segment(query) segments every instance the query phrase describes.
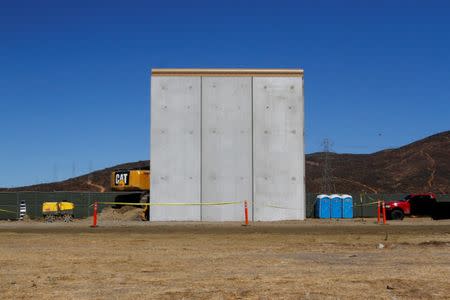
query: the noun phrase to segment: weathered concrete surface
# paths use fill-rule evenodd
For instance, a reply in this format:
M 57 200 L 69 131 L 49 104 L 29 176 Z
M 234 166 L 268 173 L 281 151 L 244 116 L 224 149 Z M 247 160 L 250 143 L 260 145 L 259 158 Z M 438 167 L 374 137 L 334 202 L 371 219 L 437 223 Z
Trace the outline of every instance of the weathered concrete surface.
M 185 203 L 198 203 L 200 199 L 200 147 L 200 122 L 201 100 L 200 89 L 201 83 L 199 77 L 152 77 L 151 98 L 152 103 L 151 120 L 151 202 L 160 203 L 180 202 Z M 155 221 L 176 220 L 187 220 L 200 221 L 201 206 L 152 206 L 150 210 L 150 219 Z
M 296 77 L 284 78 L 254 77 L 253 81 L 254 157 L 254 182 L 255 186 L 254 199 L 254 220 L 261 221 L 298 219 L 304 219 L 305 215 L 304 165 L 303 126 L 303 103 L 302 78 Z
M 252 102 L 251 77 L 202 77 L 202 202 L 242 201 L 247 199 L 251 204 L 252 196 Z M 202 220 L 209 221 L 233 221 L 244 220 L 243 205 L 224 205 L 222 206 L 202 206 Z

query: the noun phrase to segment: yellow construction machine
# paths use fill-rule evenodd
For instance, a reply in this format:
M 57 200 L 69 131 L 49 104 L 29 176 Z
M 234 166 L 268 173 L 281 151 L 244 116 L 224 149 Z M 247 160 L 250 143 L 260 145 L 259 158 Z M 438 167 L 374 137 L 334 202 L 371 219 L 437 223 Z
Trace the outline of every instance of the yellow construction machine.
M 129 192 L 133 192 L 133 193 L 121 195 L 117 196 L 115 202 L 120 203 L 149 203 L 150 179 L 150 169 L 122 169 L 120 170 L 115 170 L 111 175 L 111 189 L 114 191 Z M 149 220 L 149 206 L 145 204 L 142 218 L 144 220 Z M 118 205 L 115 207 L 119 207 L 122 205 Z
M 62 201 L 63 202 L 44 202 L 42 205 L 42 213 L 46 222 L 52 222 L 58 219 L 62 219 L 65 222 L 69 222 L 73 220 L 74 214 L 74 207 L 75 209 L 74 203 Z

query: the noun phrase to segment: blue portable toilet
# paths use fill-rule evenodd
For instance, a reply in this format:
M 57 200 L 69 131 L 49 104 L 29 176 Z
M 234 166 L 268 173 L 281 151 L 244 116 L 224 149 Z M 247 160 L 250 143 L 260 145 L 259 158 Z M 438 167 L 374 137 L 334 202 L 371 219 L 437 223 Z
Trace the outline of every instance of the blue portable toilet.
M 318 218 L 330 218 L 330 210 L 331 208 L 330 199 L 328 195 L 327 195 L 322 194 L 317 196 L 315 206 L 315 217 Z
M 343 211 L 342 217 L 345 218 L 353 218 L 353 201 L 352 196 L 345 194 L 343 195 L 342 196 L 342 213 Z
M 341 196 L 337 194 L 334 194 L 330 196 L 331 200 L 331 218 L 342 218 L 342 198 Z

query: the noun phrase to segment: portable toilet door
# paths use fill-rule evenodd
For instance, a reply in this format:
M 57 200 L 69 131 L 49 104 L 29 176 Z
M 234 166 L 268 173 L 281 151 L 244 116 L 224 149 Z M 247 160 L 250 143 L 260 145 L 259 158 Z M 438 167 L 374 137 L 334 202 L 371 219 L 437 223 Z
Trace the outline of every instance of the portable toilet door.
M 342 198 L 341 196 L 337 194 L 334 194 L 330 196 L 331 200 L 331 218 L 342 218 Z
M 330 218 L 330 212 L 331 206 L 330 201 L 330 197 L 327 195 L 321 194 L 323 195 L 318 195 L 316 199 L 315 210 L 315 216 L 319 218 Z
M 317 195 L 316 199 L 314 203 L 314 217 L 316 218 L 320 218 L 320 199 L 325 195 Z
M 343 209 L 342 207 L 343 214 L 343 218 L 349 218 L 349 219 L 353 218 L 353 201 L 352 196 L 345 194 L 343 195 L 342 196 L 342 203 Z

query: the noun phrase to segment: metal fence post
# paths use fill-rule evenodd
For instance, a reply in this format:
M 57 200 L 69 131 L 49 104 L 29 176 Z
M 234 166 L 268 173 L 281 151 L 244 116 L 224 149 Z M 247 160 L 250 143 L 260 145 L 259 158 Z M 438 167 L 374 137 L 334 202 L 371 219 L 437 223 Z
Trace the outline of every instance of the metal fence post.
M 364 221 L 363 202 L 363 195 L 364 194 L 360 193 L 360 216 L 362 221 Z
M 17 215 L 17 219 L 19 219 L 20 215 L 19 200 L 19 194 L 20 193 L 16 192 L 16 207 Z

